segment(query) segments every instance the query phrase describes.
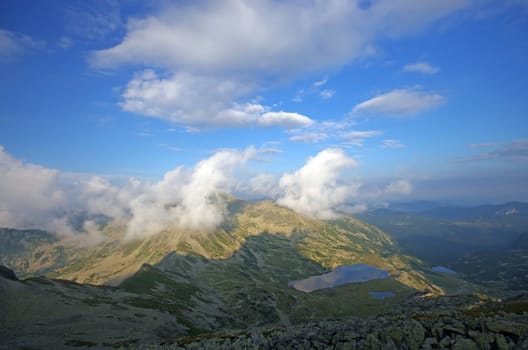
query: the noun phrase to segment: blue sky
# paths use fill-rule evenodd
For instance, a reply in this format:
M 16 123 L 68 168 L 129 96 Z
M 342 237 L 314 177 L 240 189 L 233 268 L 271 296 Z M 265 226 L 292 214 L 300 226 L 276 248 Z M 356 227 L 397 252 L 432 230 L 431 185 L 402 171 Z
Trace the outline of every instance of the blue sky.
M 250 190 L 248 180 L 260 176 L 269 180 L 268 188 L 282 188 L 282 193 L 267 193 L 279 201 L 290 190 L 279 184 L 285 175 L 299 174 L 311 159 L 330 149 L 340 156 L 322 166 L 336 172 L 327 174 L 320 188 L 349 186 L 348 194 L 334 204 L 383 202 L 389 200 L 437 199 L 459 202 L 491 202 L 528 199 L 528 141 L 527 112 L 528 2 L 522 0 L 494 1 L 414 1 L 410 0 L 344 1 L 225 1 L 163 1 L 151 2 L 133 1 L 16 1 L 0 3 L 0 139 L 6 172 L 16 163 L 25 170 L 35 166 L 78 178 L 102 177 L 114 184 L 133 178 L 148 182 L 158 182 L 168 172 L 182 165 L 192 173 L 199 163 L 225 149 L 241 154 L 251 146 L 254 151 L 232 175 L 241 181 L 227 189 L 243 196 L 267 196 Z M 309 181 L 301 192 L 316 186 Z M 335 197 L 334 191 L 319 193 Z

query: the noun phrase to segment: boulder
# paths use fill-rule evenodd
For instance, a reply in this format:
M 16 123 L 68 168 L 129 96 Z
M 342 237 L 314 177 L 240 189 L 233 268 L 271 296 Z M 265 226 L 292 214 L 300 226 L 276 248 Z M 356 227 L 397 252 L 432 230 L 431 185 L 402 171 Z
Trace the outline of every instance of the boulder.
M 2 277 L 6 279 L 15 281 L 18 280 L 18 279 L 14 271 L 10 269 L 3 265 L 0 265 L 0 277 Z

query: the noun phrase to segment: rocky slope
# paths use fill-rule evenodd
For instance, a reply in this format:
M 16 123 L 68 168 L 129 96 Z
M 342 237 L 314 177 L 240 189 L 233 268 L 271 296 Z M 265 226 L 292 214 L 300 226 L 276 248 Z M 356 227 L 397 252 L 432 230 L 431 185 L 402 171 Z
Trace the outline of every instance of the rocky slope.
M 125 231 L 125 223 L 110 223 L 103 229 L 107 240 L 95 246 L 75 246 L 44 235 L 44 243 L 34 232 L 24 236 L 24 244 L 17 244 L 15 232 L 0 236 L 0 240 L 8 238 L 17 250 L 10 258 L 29 275 L 47 270 L 48 278 L 31 278 L 19 281 L 0 277 L 0 289 L 4 318 L 0 327 L 12 347 L 29 339 L 56 346 L 92 345 L 98 347 L 153 343 L 158 344 L 165 339 L 221 332 L 226 334 L 234 329 L 295 329 L 311 322 L 325 322 L 334 318 L 367 317 L 399 311 L 399 307 L 416 295 L 438 296 L 448 293 L 469 293 L 479 288 L 455 277 L 433 272 L 417 259 L 404 255 L 386 234 L 372 226 L 350 217 L 329 221 L 309 219 L 268 201 L 252 203 L 233 200 L 229 208 L 231 214 L 228 220 L 214 232 L 203 232 L 168 229 L 147 239 L 125 242 L 121 240 Z M 288 282 L 319 274 L 338 266 L 358 263 L 367 264 L 389 272 L 390 278 L 347 284 L 336 287 L 305 293 L 290 287 Z M 375 299 L 370 292 L 390 293 L 387 299 Z M 91 336 L 100 327 L 106 328 L 100 335 Z M 64 336 L 70 343 L 60 342 Z
M 528 296 L 502 302 L 484 302 L 473 296 L 460 296 L 456 298 L 442 297 L 428 300 L 420 299 L 409 300 L 400 312 L 380 316 L 367 320 L 354 318 L 306 323 L 286 328 L 254 328 L 242 331 L 210 334 L 192 337 L 184 337 L 176 340 L 163 342 L 159 344 L 142 345 L 134 348 L 149 349 L 246 349 L 250 348 L 261 349 L 458 349 L 462 350 L 493 349 L 528 349 Z

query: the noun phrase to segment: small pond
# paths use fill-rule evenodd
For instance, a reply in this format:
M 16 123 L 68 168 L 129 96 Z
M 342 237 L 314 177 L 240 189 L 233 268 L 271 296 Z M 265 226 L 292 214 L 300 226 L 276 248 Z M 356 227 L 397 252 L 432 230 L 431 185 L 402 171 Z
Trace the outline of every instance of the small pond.
M 372 298 L 377 299 L 382 299 L 391 298 L 395 296 L 395 295 L 393 292 L 389 291 L 379 292 L 381 291 L 372 291 L 368 293 Z
M 365 264 L 354 264 L 352 265 L 346 265 L 338 267 L 332 271 L 326 272 L 320 275 L 308 277 L 308 278 L 300 280 L 289 281 L 287 285 L 291 286 L 300 291 L 309 292 L 320 289 L 335 287 L 344 284 L 354 282 L 364 282 L 376 279 L 385 279 L 390 277 L 390 275 L 387 271 Z
M 431 270 L 437 272 L 444 273 L 452 275 L 456 274 L 456 272 L 455 271 L 443 266 L 434 266 L 436 267 L 432 267 Z

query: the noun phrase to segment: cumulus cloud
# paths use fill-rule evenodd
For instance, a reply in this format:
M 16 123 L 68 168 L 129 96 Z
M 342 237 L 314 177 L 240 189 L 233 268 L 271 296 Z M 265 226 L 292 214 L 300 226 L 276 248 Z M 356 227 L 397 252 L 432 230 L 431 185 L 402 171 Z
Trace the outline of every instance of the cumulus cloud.
M 257 124 L 261 126 L 269 127 L 274 126 L 279 126 L 287 128 L 294 128 L 305 127 L 309 126 L 313 124 L 313 120 L 303 115 L 296 113 L 290 113 L 280 111 L 282 112 L 269 112 L 265 113 L 257 120 Z
M 286 173 L 280 178 L 279 187 L 281 194 L 277 201 L 278 204 L 292 209 L 304 215 L 321 219 L 335 219 L 338 215 L 336 210 L 340 205 L 344 204 L 348 197 L 353 194 L 357 187 L 349 183 L 345 183 L 341 177 L 341 172 L 348 168 L 352 168 L 357 166 L 357 162 L 353 159 L 347 156 L 341 149 L 334 148 L 330 148 L 322 151 L 315 156 L 308 159 L 305 165 L 298 170 L 292 173 Z
M 181 72 L 162 78 L 153 69 L 148 69 L 139 73 L 129 82 L 123 95 L 121 106 L 124 110 L 169 121 L 175 123 L 198 128 L 259 126 L 264 127 L 275 126 L 287 128 L 294 128 L 308 126 L 313 122 L 309 117 L 294 113 L 269 111 L 269 108 L 257 103 L 248 103 L 240 104 L 233 101 L 249 92 L 252 88 L 251 84 L 235 80 Z
M 416 32 L 425 26 L 469 5 L 471 0 L 424 1 L 398 0 L 385 0 L 369 2 L 368 6 L 359 6 L 357 2 L 336 0 L 324 1 L 312 0 L 308 2 L 260 0 L 248 2 L 206 1 L 184 3 L 163 3 L 158 10 L 144 17 L 129 19 L 123 40 L 115 46 L 92 53 L 90 63 L 98 69 L 110 69 L 129 64 L 169 71 L 173 75 L 159 79 L 147 71 L 134 77 L 123 95 L 122 107 L 126 110 L 195 127 L 251 126 L 259 115 L 252 103 L 245 102 L 249 95 L 277 80 L 290 80 L 306 73 L 317 72 L 341 66 L 359 57 L 368 55 L 379 38 L 388 36 L 395 37 Z M 327 99 L 333 97 L 333 91 L 328 89 L 321 92 L 321 97 Z M 312 84 L 312 88 L 318 89 L 326 83 L 326 78 Z M 304 94 L 300 93 L 293 99 L 299 102 Z
M 37 165 L 20 161 L 7 153 L 0 146 L 0 227 L 31 228 L 38 228 L 48 230 L 57 234 L 62 237 L 71 238 L 80 231 L 86 241 L 97 241 L 101 239 L 100 233 L 94 227 L 97 216 L 103 215 L 108 217 L 119 218 L 125 216 L 124 203 L 129 201 L 134 192 L 134 185 L 133 181 L 126 185 L 121 187 L 112 186 L 108 181 L 99 177 L 92 177 L 88 179 L 76 177 Z
M 236 184 L 234 179 L 235 171 L 257 152 L 253 148 L 249 148 L 244 151 L 226 150 L 219 151 L 209 158 L 201 161 L 191 170 L 187 171 L 182 167 L 177 168 L 165 174 L 164 178 L 158 182 L 146 187 L 143 193 L 131 202 L 131 218 L 128 224 L 126 239 L 131 239 L 147 237 L 169 227 L 181 227 L 196 230 L 212 230 L 225 219 L 226 211 L 226 201 L 225 194 L 231 193 Z
M 250 147 L 242 151 L 229 149 L 218 151 L 189 169 L 181 166 L 167 172 L 161 180 L 153 182 L 131 179 L 117 185 L 102 177 L 62 173 L 56 170 L 21 161 L 11 156 L 0 147 L 0 227 L 35 228 L 47 230 L 63 238 L 83 243 L 99 243 L 104 237 L 100 226 L 109 220 L 124 220 L 127 224 L 125 240 L 143 239 L 169 228 L 178 228 L 187 231 L 201 232 L 213 230 L 226 219 L 228 195 L 233 193 L 247 199 L 257 199 L 268 198 L 303 215 L 321 219 L 334 219 L 341 213 L 357 213 L 364 210 L 364 206 L 350 206 L 349 201 L 370 197 L 377 198 L 407 194 L 413 189 L 408 180 L 399 180 L 366 192 L 358 183 L 352 181 L 345 176 L 344 171 L 357 166 L 357 162 L 339 148 L 329 148 L 308 159 L 298 170 L 280 175 L 251 172 L 247 165 L 248 161 L 255 159 L 263 151 Z
M 357 105 L 353 109 L 353 113 L 358 114 L 373 114 L 391 116 L 410 116 L 434 107 L 442 103 L 446 99 L 442 96 L 437 94 L 413 90 L 401 89 L 395 90 L 374 97 Z
M 438 73 L 440 70 L 439 68 L 432 65 L 426 62 L 415 62 L 417 63 L 408 64 L 403 67 L 404 71 L 424 74 L 428 74 L 430 75 Z
M 55 170 L 17 160 L 0 148 L 0 222 L 0 227 L 31 228 L 45 229 L 65 238 L 79 238 L 85 241 L 98 242 L 103 236 L 98 230 L 101 217 L 112 219 L 124 219 L 128 222 L 126 239 L 130 239 L 147 237 L 169 227 L 174 226 L 196 230 L 210 230 L 223 221 L 225 213 L 225 193 L 230 193 L 236 186 L 235 171 L 257 153 L 254 148 L 249 148 L 244 151 L 223 150 L 198 163 L 190 170 L 180 167 L 166 173 L 162 180 L 152 183 L 131 179 L 123 185 L 117 186 L 98 176 L 84 177 L 65 174 Z

